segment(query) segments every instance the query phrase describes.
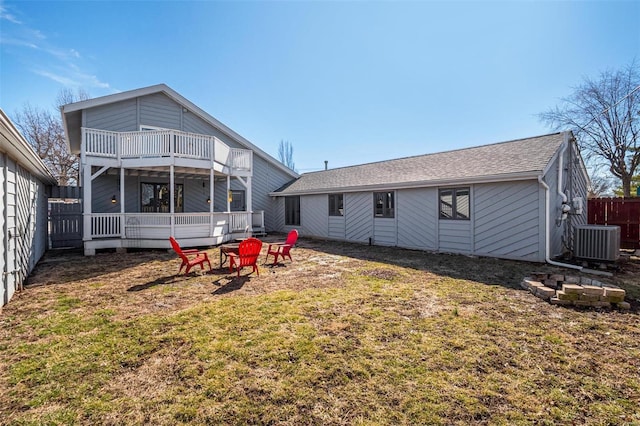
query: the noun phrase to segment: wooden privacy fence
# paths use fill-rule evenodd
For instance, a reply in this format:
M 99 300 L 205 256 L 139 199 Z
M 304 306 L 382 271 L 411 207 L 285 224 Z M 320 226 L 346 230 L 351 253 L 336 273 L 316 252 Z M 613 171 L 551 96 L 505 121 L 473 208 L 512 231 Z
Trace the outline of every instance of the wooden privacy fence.
M 49 202 L 49 232 L 51 248 L 77 247 L 82 247 L 83 243 L 82 236 L 83 223 L 82 216 L 82 204 L 79 202 L 73 203 Z
M 640 249 L 640 198 L 596 198 L 588 200 L 588 223 L 600 225 L 615 225 L 621 227 L 621 248 L 636 249 Z

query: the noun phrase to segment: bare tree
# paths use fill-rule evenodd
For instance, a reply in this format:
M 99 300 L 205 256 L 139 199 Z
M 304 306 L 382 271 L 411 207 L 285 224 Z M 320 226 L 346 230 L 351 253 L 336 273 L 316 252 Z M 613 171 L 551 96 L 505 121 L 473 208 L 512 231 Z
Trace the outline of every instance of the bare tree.
M 588 188 L 588 198 L 596 198 L 605 196 L 610 193 L 611 188 L 611 184 L 610 180 L 605 177 L 601 175 L 593 175 L 590 180 L 590 184 Z
M 56 178 L 59 185 L 63 186 L 77 184 L 78 168 L 78 158 L 69 152 L 66 145 L 64 130 L 58 110 L 59 106 L 79 100 L 89 99 L 88 93 L 79 90 L 77 96 L 68 89 L 62 89 L 57 96 L 55 112 L 41 108 L 35 107 L 27 103 L 22 109 L 14 114 L 14 122 L 42 160 Z
M 278 151 L 278 155 L 280 162 L 284 164 L 287 167 L 294 171 L 295 171 L 295 164 L 293 160 L 293 145 L 288 141 L 281 140 L 279 146 Z
M 566 128 L 572 129 L 587 161 L 594 165 L 605 164 L 612 175 L 621 180 L 624 197 L 630 195 L 631 181 L 640 164 L 639 138 L 640 130 L 640 71 L 637 64 L 634 62 L 622 70 L 602 72 L 597 80 L 585 78 L 582 84 L 573 88 L 573 92 L 569 97 L 561 99 L 562 104 L 539 115 L 540 119 L 555 130 Z

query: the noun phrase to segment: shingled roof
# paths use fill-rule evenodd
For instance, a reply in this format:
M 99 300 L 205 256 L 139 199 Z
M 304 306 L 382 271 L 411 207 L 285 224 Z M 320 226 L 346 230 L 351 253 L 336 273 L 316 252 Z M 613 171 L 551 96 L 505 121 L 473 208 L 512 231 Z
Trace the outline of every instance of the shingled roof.
M 440 186 L 462 183 L 474 183 L 532 179 L 542 174 L 563 142 L 571 134 L 556 133 L 546 135 L 438 153 L 409 157 L 303 174 L 298 178 L 271 194 L 278 196 L 378 189 L 396 189 L 413 187 Z

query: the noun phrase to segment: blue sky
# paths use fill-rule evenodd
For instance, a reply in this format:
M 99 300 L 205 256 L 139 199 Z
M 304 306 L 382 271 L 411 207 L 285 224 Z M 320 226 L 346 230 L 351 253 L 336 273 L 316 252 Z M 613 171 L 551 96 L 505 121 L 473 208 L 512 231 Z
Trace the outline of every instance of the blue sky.
M 334 167 L 447 150 L 543 134 L 550 132 L 537 118 L 538 113 L 558 103 L 585 76 L 596 77 L 600 71 L 621 68 L 640 56 L 640 2 L 523 2 L 285 1 L 199 2 L 0 1 L 0 107 L 11 116 L 26 103 L 50 109 L 60 88 L 82 88 L 95 97 L 163 82 L 275 157 L 280 139 L 293 143 L 296 168 L 301 172 L 322 169 L 326 160 Z

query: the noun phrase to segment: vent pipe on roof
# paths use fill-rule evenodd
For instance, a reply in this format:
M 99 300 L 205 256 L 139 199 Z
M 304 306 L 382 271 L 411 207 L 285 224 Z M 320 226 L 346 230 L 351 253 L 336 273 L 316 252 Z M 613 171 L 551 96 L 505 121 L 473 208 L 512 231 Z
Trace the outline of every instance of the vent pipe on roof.
M 328 160 L 324 160 L 325 168 L 325 170 L 328 170 Z

